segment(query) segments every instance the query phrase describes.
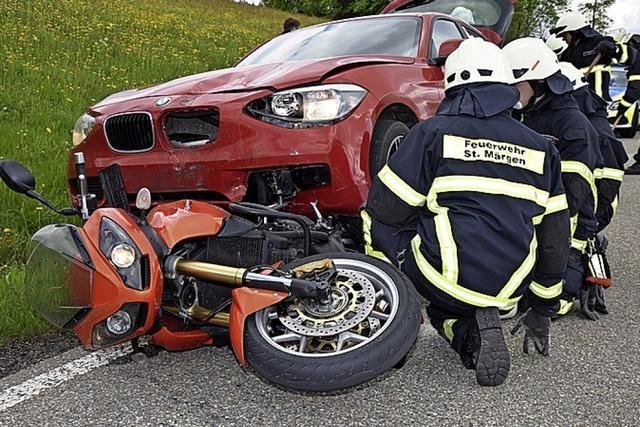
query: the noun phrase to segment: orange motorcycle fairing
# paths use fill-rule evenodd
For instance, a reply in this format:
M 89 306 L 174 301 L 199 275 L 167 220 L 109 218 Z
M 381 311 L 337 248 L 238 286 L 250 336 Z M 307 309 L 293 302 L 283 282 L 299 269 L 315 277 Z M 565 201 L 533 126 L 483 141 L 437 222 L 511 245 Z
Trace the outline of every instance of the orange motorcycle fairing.
M 149 224 L 161 238 L 170 250 L 181 242 L 190 239 L 215 236 L 221 229 L 225 220 L 231 215 L 224 210 L 211 204 L 192 200 L 182 200 L 170 203 L 161 204 L 150 211 L 147 218 Z
M 163 285 L 164 279 L 160 263 L 151 244 L 134 219 L 122 210 L 113 208 L 102 208 L 93 213 L 89 219 L 79 231 L 82 237 L 94 267 L 92 274 L 91 299 L 91 310 L 74 328 L 75 333 L 86 348 L 93 349 L 101 348 L 93 343 L 93 334 L 94 328 L 110 316 L 114 314 L 124 305 L 129 303 L 146 305 L 146 317 L 140 321 L 137 329 L 114 342 L 110 342 L 108 346 L 129 341 L 146 333 L 153 325 L 162 303 Z M 106 217 L 113 221 L 125 231 L 136 244 L 142 256 L 148 256 L 150 275 L 147 288 L 142 290 L 133 289 L 126 286 L 114 266 L 103 254 L 100 249 L 100 230 L 102 219 Z
M 210 335 L 198 329 L 184 329 L 184 323 L 164 315 L 161 328 L 151 336 L 152 343 L 157 345 L 168 351 L 184 351 L 198 348 L 204 346 L 213 345 L 214 341 Z
M 230 320 L 229 331 L 232 347 L 236 356 L 243 367 L 247 366 L 244 353 L 244 330 L 247 317 L 265 308 L 278 303 L 288 297 L 288 293 L 255 289 L 243 287 L 232 290 L 232 303 L 230 313 Z

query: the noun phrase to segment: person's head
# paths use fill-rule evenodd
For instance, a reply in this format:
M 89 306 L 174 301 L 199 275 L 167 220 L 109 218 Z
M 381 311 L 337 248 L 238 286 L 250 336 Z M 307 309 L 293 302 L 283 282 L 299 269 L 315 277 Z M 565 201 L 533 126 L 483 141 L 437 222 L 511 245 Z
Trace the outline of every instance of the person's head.
M 445 91 L 450 91 L 452 89 L 478 83 L 493 83 L 512 84 L 511 74 L 508 62 L 499 47 L 494 44 L 478 38 L 471 38 L 462 42 L 458 48 L 447 58 L 444 68 L 445 80 Z
M 287 33 L 298 30 L 299 29 L 301 25 L 299 21 L 293 18 L 287 18 L 284 23 L 283 25 L 283 29 L 284 29 L 283 33 Z
M 513 41 L 504 47 L 503 51 L 510 65 L 516 86 L 520 94 L 520 102 L 523 107 L 530 107 L 549 93 L 560 94 L 566 93 L 572 90 L 571 82 L 560 73 L 560 65 L 556 55 L 541 39 L 531 38 L 522 38 Z
M 574 91 L 584 87 L 589 86 L 583 73 L 572 64 L 567 62 L 560 62 L 560 67 L 561 73 L 571 82 Z
M 550 31 L 552 35 L 556 35 L 561 38 L 570 45 L 575 42 L 580 38 L 580 31 L 590 26 L 584 16 L 578 13 L 567 13 L 560 17 L 553 28 Z
M 561 38 L 557 36 L 551 35 L 546 41 L 547 46 L 559 57 L 561 56 L 563 52 L 567 50 L 568 46 L 567 42 Z

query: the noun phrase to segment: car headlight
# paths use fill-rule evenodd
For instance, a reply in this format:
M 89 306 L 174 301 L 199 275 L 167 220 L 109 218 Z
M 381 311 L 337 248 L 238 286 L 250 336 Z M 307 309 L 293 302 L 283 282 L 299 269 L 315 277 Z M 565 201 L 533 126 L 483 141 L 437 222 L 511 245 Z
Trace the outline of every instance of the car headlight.
M 248 105 L 248 111 L 258 118 L 266 122 L 283 127 L 294 128 L 300 128 L 324 126 L 330 125 L 344 118 L 356 108 L 367 94 L 367 90 L 359 86 L 351 84 L 331 84 L 317 86 L 298 88 L 275 93 L 267 97 L 254 101 Z
M 608 107 L 609 110 L 614 111 L 618 109 L 620 104 L 619 101 L 613 101 L 615 102 L 611 102 Z
M 73 147 L 77 146 L 82 143 L 95 127 L 95 118 L 85 113 L 78 119 L 76 123 L 72 132 L 72 137 Z
M 100 228 L 100 239 L 99 243 L 100 249 L 104 256 L 113 264 L 127 287 L 138 290 L 142 290 L 148 285 L 149 275 L 149 265 L 147 256 L 142 256 L 139 250 L 129 235 L 119 226 L 114 221 L 107 218 L 102 218 Z

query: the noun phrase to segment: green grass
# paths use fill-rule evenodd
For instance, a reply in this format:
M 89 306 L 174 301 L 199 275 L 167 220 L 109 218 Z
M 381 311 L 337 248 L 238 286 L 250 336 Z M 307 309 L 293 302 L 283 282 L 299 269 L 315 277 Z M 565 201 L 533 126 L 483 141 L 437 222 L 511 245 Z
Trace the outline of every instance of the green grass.
M 0 158 L 17 159 L 30 167 L 36 177 L 38 190 L 60 207 L 68 204 L 65 183 L 67 153 L 70 147 L 70 130 L 87 106 L 116 91 L 150 85 L 186 75 L 230 66 L 254 47 L 278 34 L 285 19 L 292 14 L 265 8 L 238 4 L 224 0 L 90 0 L 5 0 L 0 3 L 0 108 Z M 0 185 L 0 342 L 7 337 L 39 332 L 46 328 L 30 311 L 21 289 L 22 269 L 29 236 L 43 225 L 62 220 L 54 214 L 39 207 L 36 202 L 13 193 Z M 318 19 L 296 16 L 305 25 L 316 23 Z M 11 312 L 23 313 L 12 317 Z

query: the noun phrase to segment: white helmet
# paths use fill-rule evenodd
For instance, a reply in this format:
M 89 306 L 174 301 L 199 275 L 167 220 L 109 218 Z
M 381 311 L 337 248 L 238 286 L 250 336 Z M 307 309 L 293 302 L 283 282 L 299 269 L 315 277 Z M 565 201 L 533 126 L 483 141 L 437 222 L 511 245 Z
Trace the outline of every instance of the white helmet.
M 572 85 L 574 90 L 576 90 L 583 87 L 588 86 L 588 82 L 587 82 L 583 73 L 572 64 L 567 62 L 560 62 L 560 68 L 563 75 L 568 78 Z
M 555 34 L 559 35 L 563 33 L 568 32 L 577 31 L 590 25 L 586 20 L 584 16 L 578 13 L 567 13 L 559 18 L 554 27 L 550 30 L 551 34 Z
M 633 33 L 628 33 L 627 31 L 623 29 L 619 29 L 614 35 L 614 39 L 617 43 L 621 44 L 625 44 L 629 42 L 629 40 L 633 37 Z
M 513 80 L 510 67 L 507 60 L 499 47 L 492 43 L 483 40 L 479 38 L 471 38 L 463 41 L 457 49 L 447 58 L 444 69 L 445 79 L 445 90 L 464 85 L 476 83 L 497 83 L 512 84 Z
M 475 25 L 475 21 L 472 10 L 462 6 L 458 6 L 451 12 L 451 16 L 461 20 L 471 25 Z
M 552 35 L 547 39 L 546 43 L 549 48 L 555 53 L 559 56 L 568 48 L 568 44 L 561 38 L 557 36 Z
M 556 55 L 541 39 L 533 38 L 523 38 L 512 41 L 502 49 L 509 62 L 516 83 L 523 81 L 543 80 L 551 76 L 559 71 L 560 67 L 558 59 Z

